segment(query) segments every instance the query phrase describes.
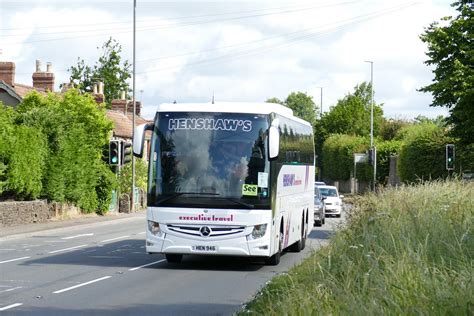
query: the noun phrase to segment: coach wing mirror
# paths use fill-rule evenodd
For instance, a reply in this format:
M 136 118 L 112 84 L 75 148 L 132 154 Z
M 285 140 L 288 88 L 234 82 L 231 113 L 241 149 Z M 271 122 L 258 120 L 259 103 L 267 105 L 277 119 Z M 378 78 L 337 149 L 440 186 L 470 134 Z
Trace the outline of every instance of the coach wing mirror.
M 278 126 L 279 126 L 279 119 L 274 119 L 269 129 L 268 145 L 269 151 L 269 159 L 274 159 L 278 157 L 279 153 L 279 146 L 280 138 Z
M 136 127 L 135 128 L 134 132 L 133 145 L 133 152 L 134 156 L 141 158 L 143 157 L 143 151 L 145 136 L 145 132 L 148 130 L 153 130 L 154 126 L 154 124 L 150 123 L 146 124 L 143 124 Z

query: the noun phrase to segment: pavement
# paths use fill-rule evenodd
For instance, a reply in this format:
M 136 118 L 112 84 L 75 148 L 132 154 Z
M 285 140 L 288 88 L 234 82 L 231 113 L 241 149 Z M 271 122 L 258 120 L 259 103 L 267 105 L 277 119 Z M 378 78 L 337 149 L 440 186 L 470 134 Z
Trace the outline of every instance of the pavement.
M 37 223 L 23 224 L 11 226 L 6 226 L 0 225 L 0 241 L 5 240 L 25 237 L 29 237 L 41 231 L 69 229 L 73 228 L 75 229 L 85 227 L 92 224 L 102 223 L 103 226 L 112 221 L 123 221 L 132 218 L 143 217 L 146 211 L 145 210 L 132 213 L 126 213 L 112 212 L 104 215 L 90 214 L 77 215 L 72 218 L 62 219 L 56 218 L 47 222 Z

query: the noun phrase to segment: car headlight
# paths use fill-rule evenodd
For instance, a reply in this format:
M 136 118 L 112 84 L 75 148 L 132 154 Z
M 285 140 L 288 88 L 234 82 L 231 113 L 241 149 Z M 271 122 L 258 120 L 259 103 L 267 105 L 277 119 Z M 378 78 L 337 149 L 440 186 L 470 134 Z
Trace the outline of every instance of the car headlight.
M 150 221 L 148 221 L 148 230 L 155 236 L 161 232 L 160 226 L 158 222 Z
M 265 235 L 267 227 L 267 224 L 262 224 L 258 225 L 255 225 L 252 232 L 249 236 L 249 239 L 257 239 L 262 237 Z

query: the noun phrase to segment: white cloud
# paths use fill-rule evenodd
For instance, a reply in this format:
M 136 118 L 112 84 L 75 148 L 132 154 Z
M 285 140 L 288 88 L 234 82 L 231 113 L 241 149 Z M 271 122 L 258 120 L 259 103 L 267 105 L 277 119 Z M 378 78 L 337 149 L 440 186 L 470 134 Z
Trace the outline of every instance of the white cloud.
M 385 115 L 414 117 L 419 114 L 437 116 L 444 110 L 430 107 L 431 97 L 416 90 L 429 83 L 433 76 L 430 69 L 424 64 L 426 47 L 418 37 L 430 23 L 454 12 L 447 1 L 425 1 L 387 14 L 387 9 L 401 6 L 393 1 L 364 1 L 349 3 L 324 1 L 264 1 L 256 3 L 252 1 L 225 2 L 178 1 L 171 3 L 137 2 L 137 97 L 142 96 L 146 117 L 151 117 L 158 103 L 176 100 L 183 102 L 209 101 L 214 91 L 218 100 L 263 101 L 270 97 L 284 98 L 293 91 L 308 92 L 319 105 L 321 85 L 324 89 L 323 105 L 326 110 L 363 81 L 370 81 L 370 67 L 364 60 L 374 60 L 374 83 L 376 102 L 384 104 Z M 93 64 L 99 55 L 97 48 L 111 35 L 122 44 L 124 58 L 132 62 L 132 44 L 131 23 L 110 24 L 114 22 L 132 21 L 131 7 L 127 1 L 112 4 L 103 0 L 86 2 L 40 1 L 35 3 L 11 2 L 3 9 L 1 23 L 2 60 L 14 60 L 17 64 L 17 81 L 30 84 L 35 58 L 53 62 L 58 84 L 69 79 L 65 69 L 76 63 L 78 56 Z M 356 22 L 374 12 L 386 12 L 376 18 Z M 39 39 L 44 39 L 77 37 L 67 40 L 32 42 Z M 92 29 L 102 36 L 88 37 L 83 31 Z M 252 18 L 235 19 L 238 15 L 256 15 Z M 199 24 L 195 22 L 212 20 L 220 22 Z M 268 14 L 276 11 L 293 11 L 282 14 Z M 44 32 L 57 33 L 37 37 Z M 3 29 L 23 28 L 14 32 Z M 247 12 L 240 14 L 226 14 L 238 11 Z M 183 23 L 196 23 L 189 26 L 179 25 Z M 64 26 L 44 29 L 43 26 Z M 9 41 L 21 44 L 8 45 Z M 330 5 L 325 7 L 313 8 L 321 5 Z M 20 35 L 16 37 L 6 36 L 12 34 Z

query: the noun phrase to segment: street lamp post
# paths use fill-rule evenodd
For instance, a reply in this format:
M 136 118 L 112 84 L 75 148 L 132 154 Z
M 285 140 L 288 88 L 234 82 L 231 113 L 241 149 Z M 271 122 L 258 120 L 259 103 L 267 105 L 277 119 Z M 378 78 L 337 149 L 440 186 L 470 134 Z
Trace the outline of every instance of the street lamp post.
M 320 89 L 320 119 L 322 118 L 323 102 L 323 87 L 315 87 Z
M 136 72 L 136 60 L 135 56 L 136 48 L 136 0 L 134 0 L 133 3 L 133 84 L 132 82 L 133 88 L 133 100 L 132 129 L 132 139 L 134 139 L 135 133 L 135 123 L 136 103 L 135 94 Z M 135 158 L 132 154 L 132 185 L 131 210 L 134 211 L 135 209 Z
M 371 69 L 371 108 L 370 129 L 370 146 L 372 150 L 374 156 L 373 159 L 373 188 L 375 192 L 376 184 L 376 149 L 374 145 L 373 129 L 374 119 L 374 114 L 373 89 L 373 61 L 366 61 L 364 62 L 370 63 Z

